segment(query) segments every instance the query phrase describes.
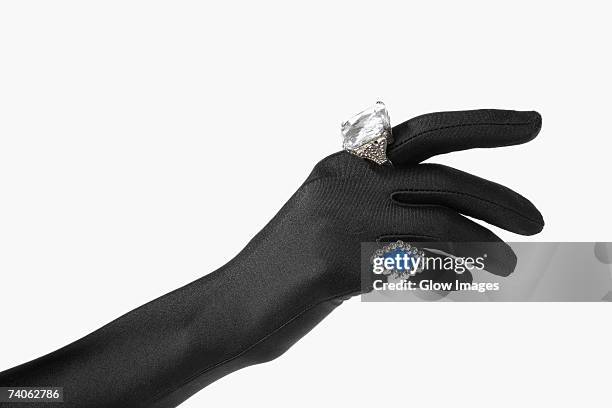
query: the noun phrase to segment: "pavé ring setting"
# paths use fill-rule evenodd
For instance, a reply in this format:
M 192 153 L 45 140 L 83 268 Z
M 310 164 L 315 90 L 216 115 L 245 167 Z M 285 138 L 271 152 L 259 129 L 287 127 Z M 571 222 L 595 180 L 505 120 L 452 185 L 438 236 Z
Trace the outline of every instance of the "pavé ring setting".
M 341 124 L 341 131 L 343 139 L 343 149 L 359 157 L 373 161 L 380 165 L 387 164 L 391 164 L 386 155 L 387 146 L 392 142 L 392 135 L 389 116 L 388 112 L 384 103 L 379 101 L 371 107 L 355 115 Z

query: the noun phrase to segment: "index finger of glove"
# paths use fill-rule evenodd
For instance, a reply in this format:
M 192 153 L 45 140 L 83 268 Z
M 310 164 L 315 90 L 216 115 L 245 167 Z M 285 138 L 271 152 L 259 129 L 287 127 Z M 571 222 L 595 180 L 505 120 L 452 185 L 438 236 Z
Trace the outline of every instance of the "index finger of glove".
M 536 137 L 541 128 L 542 120 L 540 114 L 534 111 L 521 111 L 485 109 L 481 110 L 455 111 L 431 113 L 416 117 L 398 125 L 392 129 L 393 141 L 387 148 L 387 156 L 394 165 L 401 165 L 418 163 L 430 157 L 441 154 L 475 148 L 488 148 L 515 145 L 525 143 Z

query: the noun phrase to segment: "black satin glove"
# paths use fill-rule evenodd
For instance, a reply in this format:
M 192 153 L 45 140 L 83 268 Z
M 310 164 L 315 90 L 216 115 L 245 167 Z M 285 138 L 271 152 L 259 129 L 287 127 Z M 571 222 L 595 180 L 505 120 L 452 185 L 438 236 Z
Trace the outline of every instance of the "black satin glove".
M 360 242 L 396 239 L 423 241 L 456 242 L 455 255 L 469 255 L 475 248 L 462 242 L 501 242 L 491 231 L 459 214 L 471 216 L 519 234 L 529 235 L 539 232 L 543 226 L 542 216 L 528 200 L 505 187 L 442 165 L 416 163 L 437 154 L 478 147 L 494 147 L 524 143 L 535 137 L 541 128 L 541 116 L 535 112 L 480 110 L 476 111 L 436 113 L 417 117 L 393 128 L 394 142 L 388 147 L 388 155 L 395 166 L 380 166 L 343 152 L 332 155 L 319 163 L 305 182 L 277 214 L 237 257 L 215 272 L 155 300 L 123 316 L 91 334 L 59 350 L 33 361 L 0 373 L 0 386 L 52 386 L 64 388 L 64 408 L 115 407 L 174 407 L 208 384 L 238 369 L 278 357 L 344 300 L 362 291 L 360 272 Z M 496 252 L 489 254 L 488 271 L 502 275 L 510 274 L 516 261 L 513 252 L 501 243 Z M 49 407 L 55 404 L 22 403 L 22 407 Z

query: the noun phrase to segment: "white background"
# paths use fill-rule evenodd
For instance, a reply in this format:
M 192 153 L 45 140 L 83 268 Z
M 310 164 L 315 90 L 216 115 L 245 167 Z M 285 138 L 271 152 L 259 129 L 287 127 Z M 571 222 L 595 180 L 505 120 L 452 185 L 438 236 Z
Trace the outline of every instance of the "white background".
M 612 30 L 606 2 L 454 2 L 295 2 L 23 1 L 0 2 L 0 371 L 59 348 L 143 303 L 216 269 L 235 255 L 295 191 L 318 160 L 340 148 L 339 122 L 381 98 L 388 105 L 393 124 L 430 111 L 482 108 L 535 109 L 543 115 L 543 131 L 533 143 L 512 148 L 463 152 L 432 159 L 516 188 L 540 207 L 548 225 L 533 241 L 611 240 L 609 171 L 611 74 L 610 45 Z M 470 406 L 600 406 L 609 403 L 610 311 L 608 304 L 370 304 L 354 299 L 340 308 L 282 357 L 269 364 L 248 368 L 216 382 L 185 403 L 183 407 L 289 406 Z M 495 229 L 506 240 L 526 239 Z

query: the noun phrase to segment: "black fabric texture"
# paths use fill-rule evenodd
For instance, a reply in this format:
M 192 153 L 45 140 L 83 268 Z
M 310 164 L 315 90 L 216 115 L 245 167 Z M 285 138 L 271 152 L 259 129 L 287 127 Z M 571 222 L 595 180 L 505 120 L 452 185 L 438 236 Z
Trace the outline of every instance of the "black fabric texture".
M 64 403 L 20 403 L 20 407 L 102 408 L 174 407 L 210 383 L 234 371 L 278 357 L 346 299 L 363 291 L 360 272 L 360 242 L 410 237 L 413 241 L 456 242 L 452 250 L 460 255 L 479 250 L 474 242 L 499 242 L 498 250 L 491 252 L 491 272 L 506 276 L 513 270 L 516 260 L 510 248 L 489 230 L 461 214 L 479 219 L 513 232 L 526 235 L 537 234 L 544 226 L 542 215 L 526 198 L 503 186 L 442 165 L 418 163 L 428 157 L 456 150 L 519 144 L 533 139 L 541 128 L 541 117 L 535 112 L 480 110 L 460 112 L 446 112 L 423 115 L 393 128 L 394 141 L 387 150 L 393 166 L 380 166 L 344 152 L 336 153 L 319 162 L 305 182 L 276 215 L 248 244 L 242 252 L 220 269 L 138 308 L 77 341 L 47 355 L 0 373 L 0 386 L 45 386 L 64 387 Z M 20 336 L 11 332 L 3 336 Z

